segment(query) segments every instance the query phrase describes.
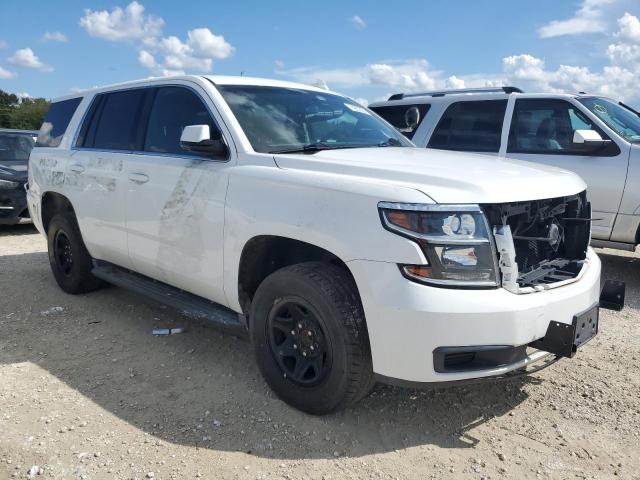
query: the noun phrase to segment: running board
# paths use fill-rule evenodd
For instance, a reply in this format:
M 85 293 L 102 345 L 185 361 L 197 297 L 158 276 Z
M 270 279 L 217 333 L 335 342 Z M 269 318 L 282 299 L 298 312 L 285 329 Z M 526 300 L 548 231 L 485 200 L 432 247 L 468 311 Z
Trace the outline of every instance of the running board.
M 174 309 L 186 316 L 191 318 L 204 320 L 230 333 L 243 336 L 247 335 L 247 329 L 245 317 L 223 306 L 196 295 L 184 291 L 142 275 L 104 261 L 94 260 L 93 275 L 111 284 L 133 291 Z

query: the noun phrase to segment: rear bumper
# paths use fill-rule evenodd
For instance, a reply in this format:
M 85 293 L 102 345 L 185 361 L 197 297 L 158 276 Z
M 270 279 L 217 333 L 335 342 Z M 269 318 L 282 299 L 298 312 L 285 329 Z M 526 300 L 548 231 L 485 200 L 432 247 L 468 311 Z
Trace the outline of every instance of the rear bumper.
M 29 213 L 27 207 L 27 202 L 24 187 L 21 183 L 20 187 L 8 190 L 0 190 L 0 225 L 10 225 L 18 223 L 22 220 L 29 219 Z
M 600 290 L 600 260 L 590 248 L 584 271 L 578 281 L 558 288 L 527 294 L 513 294 L 503 289 L 475 290 L 446 289 L 417 284 L 403 278 L 395 264 L 358 260 L 347 263 L 358 285 L 366 317 L 372 353 L 374 372 L 382 377 L 407 382 L 448 382 L 503 375 L 547 357 L 547 352 L 524 353 L 509 363 L 497 366 L 466 371 L 438 372 L 434 360 L 434 352 L 440 348 L 452 346 L 495 346 L 520 347 L 544 337 L 551 321 L 571 324 L 575 315 L 588 309 L 598 302 Z

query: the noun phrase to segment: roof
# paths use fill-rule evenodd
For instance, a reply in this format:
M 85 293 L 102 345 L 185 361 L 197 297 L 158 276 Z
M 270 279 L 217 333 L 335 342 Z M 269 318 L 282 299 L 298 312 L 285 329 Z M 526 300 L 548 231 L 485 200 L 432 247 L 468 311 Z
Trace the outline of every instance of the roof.
M 280 80 L 242 76 L 195 75 L 180 75 L 182 76 L 151 77 L 91 88 L 56 98 L 52 101 L 60 101 L 79 97 L 97 92 L 113 90 L 114 89 L 148 85 L 158 82 L 169 82 L 177 80 L 197 80 L 207 79 L 217 85 L 244 85 L 267 86 L 301 89 L 320 92 L 318 93 L 338 93 L 328 91 L 320 88 L 304 84 Z

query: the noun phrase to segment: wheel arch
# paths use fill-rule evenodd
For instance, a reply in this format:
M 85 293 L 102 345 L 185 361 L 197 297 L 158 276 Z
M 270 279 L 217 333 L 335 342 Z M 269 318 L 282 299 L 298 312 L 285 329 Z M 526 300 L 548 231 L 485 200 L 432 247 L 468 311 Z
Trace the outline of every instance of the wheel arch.
M 287 237 L 271 235 L 259 235 L 248 240 L 245 244 L 241 253 L 237 279 L 238 299 L 244 313 L 248 314 L 253 297 L 259 286 L 266 277 L 277 270 L 284 267 L 305 262 L 317 261 L 329 263 L 344 269 L 353 282 L 355 290 L 360 301 L 360 296 L 355 278 L 346 263 L 335 254 L 321 247 L 299 240 Z
M 51 191 L 47 191 L 42 195 L 41 206 L 41 213 L 42 225 L 44 232 L 47 232 L 51 220 L 56 213 L 63 212 L 70 212 L 75 216 L 75 212 L 69 199 L 65 196 L 59 193 Z

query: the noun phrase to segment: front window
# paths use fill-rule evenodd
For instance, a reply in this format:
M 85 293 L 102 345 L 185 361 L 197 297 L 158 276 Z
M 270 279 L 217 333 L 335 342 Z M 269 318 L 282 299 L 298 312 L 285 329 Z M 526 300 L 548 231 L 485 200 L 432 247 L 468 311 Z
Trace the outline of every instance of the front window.
M 578 100 L 610 128 L 628 141 L 632 142 L 636 142 L 640 141 L 640 117 L 633 111 L 609 100 L 603 98 L 593 97 L 579 98 Z
M 412 146 L 400 133 L 383 122 L 368 110 L 351 100 L 334 94 L 291 88 L 263 86 L 223 85 L 217 87 L 239 122 L 255 151 L 263 153 L 285 153 L 303 150 L 317 150 L 343 148 L 387 146 Z
M 0 163 L 26 162 L 29 158 L 29 155 L 34 146 L 35 142 L 33 136 L 24 134 L 9 132 L 0 132 Z

